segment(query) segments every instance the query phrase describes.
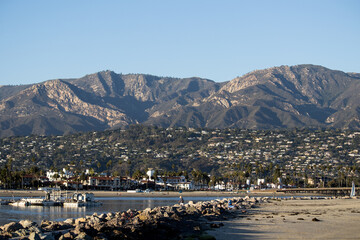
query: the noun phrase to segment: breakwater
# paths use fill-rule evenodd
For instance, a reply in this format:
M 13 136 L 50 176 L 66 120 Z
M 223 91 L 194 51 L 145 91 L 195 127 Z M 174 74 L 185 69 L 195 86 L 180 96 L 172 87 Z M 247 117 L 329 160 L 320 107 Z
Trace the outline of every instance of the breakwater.
M 212 228 L 221 226 L 214 223 L 214 221 L 223 220 L 245 212 L 250 208 L 261 202 L 267 202 L 269 198 L 265 197 L 235 197 L 226 199 L 201 202 L 195 203 L 191 201 L 183 205 L 176 204 L 171 206 L 165 206 L 145 209 L 138 211 L 130 209 L 126 211 L 114 213 L 110 212 L 106 214 L 94 214 L 81 218 L 71 218 L 64 221 L 43 221 L 39 224 L 28 220 L 24 220 L 17 222 L 12 222 L 0 227 L 0 239 L 44 239 L 48 240 L 86 239 L 154 239 L 158 240 L 167 239 L 182 239 L 199 236 L 206 230 Z M 229 201 L 231 201 L 231 205 L 229 208 Z

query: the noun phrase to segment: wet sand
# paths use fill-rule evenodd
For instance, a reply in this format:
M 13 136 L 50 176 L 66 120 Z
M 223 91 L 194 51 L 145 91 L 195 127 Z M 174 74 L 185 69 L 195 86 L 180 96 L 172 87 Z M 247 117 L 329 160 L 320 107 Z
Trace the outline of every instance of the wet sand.
M 237 218 L 232 219 L 222 222 L 225 226 L 207 232 L 218 240 L 247 239 L 360 239 L 360 199 L 331 199 L 329 200 L 286 200 L 278 201 L 272 200 L 271 203 L 264 203 L 253 209 L 249 210 L 247 214 L 239 214 Z

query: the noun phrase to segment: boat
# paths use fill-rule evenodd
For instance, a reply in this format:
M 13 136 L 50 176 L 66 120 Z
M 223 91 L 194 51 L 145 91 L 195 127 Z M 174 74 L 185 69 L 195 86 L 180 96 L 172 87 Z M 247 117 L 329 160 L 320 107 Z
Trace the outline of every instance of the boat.
M 63 204 L 64 207 L 85 207 L 98 206 L 102 205 L 102 203 L 98 201 L 95 201 L 94 194 L 92 193 L 74 193 L 72 197 L 71 198 L 66 200 Z
M 44 198 L 43 197 L 33 198 L 23 198 L 17 201 L 16 201 L 9 203 L 9 205 L 16 206 L 57 206 L 61 206 L 62 204 L 62 203 L 59 199 L 55 199 L 55 195 L 52 199 L 50 192 L 46 192 L 46 194 Z
M 17 201 L 11 202 L 10 201 L 9 205 L 14 206 L 21 207 L 28 206 L 31 204 L 27 201 L 28 200 L 24 198 Z
M 355 197 L 356 193 L 355 192 L 355 186 L 354 182 L 352 182 L 352 186 L 351 190 L 350 197 Z
M 59 201 L 55 201 L 50 199 L 38 198 L 30 198 L 26 199 L 28 202 L 30 207 L 31 206 L 60 206 L 61 204 L 61 202 Z
M 62 204 L 60 201 L 56 201 L 48 199 L 40 198 L 23 198 L 21 200 L 9 203 L 9 205 L 16 206 L 61 206 Z

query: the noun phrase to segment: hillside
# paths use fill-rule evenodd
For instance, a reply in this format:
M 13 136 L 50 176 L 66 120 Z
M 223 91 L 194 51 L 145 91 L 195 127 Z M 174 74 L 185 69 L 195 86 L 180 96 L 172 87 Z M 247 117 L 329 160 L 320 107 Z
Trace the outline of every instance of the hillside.
M 253 129 L 289 128 L 298 127 L 343 128 L 360 129 L 360 74 L 337 71 L 314 65 L 299 65 L 295 66 L 284 66 L 255 71 L 227 82 L 221 83 L 199 78 L 189 78 L 181 79 L 138 74 L 116 74 L 110 70 L 88 75 L 78 79 L 64 79 L 50 80 L 38 84 L 19 86 L 0 86 L 0 137 L 16 135 L 59 135 L 84 131 L 113 129 L 139 123 L 164 127 L 176 126 L 216 128 L 235 127 Z
M 325 177 L 327 186 L 338 186 L 351 185 L 351 181 L 359 181 L 360 171 L 360 155 L 358 150 L 360 146 L 360 132 L 356 131 L 336 129 L 323 130 L 303 129 L 255 130 L 233 129 L 211 129 L 163 128 L 138 125 L 131 125 L 127 130 L 120 129 L 104 131 L 72 134 L 61 136 L 24 136 L 4 138 L 0 139 L 0 179 L 9 179 L 6 174 L 8 170 L 22 174 L 26 172 L 31 173 L 42 170 L 70 168 L 79 173 L 83 173 L 85 169 L 91 169 L 98 173 L 107 172 L 119 176 L 133 176 L 136 172 L 140 171 L 144 174 L 149 167 L 170 176 L 180 174 L 198 175 L 198 171 L 205 172 L 203 176 L 221 177 L 245 183 L 246 179 L 258 180 L 258 178 L 276 179 L 282 175 L 282 182 L 296 184 L 304 180 L 304 176 L 320 181 Z

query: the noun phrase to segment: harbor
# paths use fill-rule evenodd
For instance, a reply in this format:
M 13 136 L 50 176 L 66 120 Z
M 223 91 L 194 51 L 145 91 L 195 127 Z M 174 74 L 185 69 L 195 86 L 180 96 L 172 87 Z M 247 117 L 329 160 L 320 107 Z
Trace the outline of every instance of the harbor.
M 133 197 L 129 196 L 116 196 L 115 194 L 111 196 L 108 195 L 95 198 L 103 204 L 97 205 L 81 207 L 47 206 L 35 206 L 19 207 L 8 205 L 0 205 L 0 225 L 6 224 L 13 221 L 20 221 L 26 219 L 39 223 L 43 220 L 64 220 L 70 218 L 79 218 L 94 214 L 95 212 L 99 214 L 103 213 L 112 212 L 125 211 L 129 209 L 136 209 L 138 210 L 160 206 L 175 205 L 179 200 L 179 195 L 175 196 L 166 197 L 155 195 Z M 219 198 L 225 198 L 220 196 L 215 196 L 211 197 L 207 196 L 184 196 L 185 203 L 192 201 L 207 201 Z
M 63 192 L 57 189 L 53 189 L 50 191 L 44 191 L 46 196 L 42 197 L 23 197 L 20 199 L 15 199 L 15 196 L 11 199 L 0 199 L 0 205 L 9 205 L 17 207 L 40 206 L 46 206 L 50 207 L 54 206 L 71 207 L 75 207 L 98 206 L 103 203 L 96 201 L 93 193 L 85 192 L 79 193 L 77 192 L 68 194 L 68 191 Z

